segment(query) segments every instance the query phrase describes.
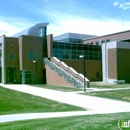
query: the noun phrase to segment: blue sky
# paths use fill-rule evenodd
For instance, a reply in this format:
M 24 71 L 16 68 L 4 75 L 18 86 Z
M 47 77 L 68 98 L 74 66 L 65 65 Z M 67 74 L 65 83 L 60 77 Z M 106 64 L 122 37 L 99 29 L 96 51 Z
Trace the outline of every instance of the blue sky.
M 128 30 L 130 30 L 130 0 L 0 0 L 0 35 L 6 34 L 4 35 L 9 36 L 10 36 L 31 26 L 41 22 L 49 22 L 48 30 L 47 33 L 49 34 L 53 34 L 54 36 L 65 33 L 70 32 L 72 32 L 86 34 L 99 35 L 97 36 L 118 32 Z

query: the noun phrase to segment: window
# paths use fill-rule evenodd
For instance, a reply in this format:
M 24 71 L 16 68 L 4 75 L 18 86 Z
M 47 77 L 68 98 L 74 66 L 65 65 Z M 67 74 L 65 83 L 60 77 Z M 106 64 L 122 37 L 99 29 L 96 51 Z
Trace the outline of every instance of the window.
M 111 41 L 109 40 L 111 39 L 108 39 L 107 38 L 106 43 Z
M 30 51 L 29 50 L 28 56 L 29 60 L 33 60 L 34 58 L 34 52 Z
M 93 45 L 93 42 L 89 43 L 92 45 Z
M 13 54 L 9 54 L 9 60 L 13 60 L 14 59 L 14 55 Z
M 46 27 L 43 27 L 39 29 L 39 36 L 42 37 L 46 35 Z
M 99 41 L 96 41 L 96 45 L 99 45 Z
M 2 51 L 0 49 L 0 58 L 2 55 Z
M 73 44 L 69 43 L 70 44 L 58 42 L 53 42 L 53 49 L 52 54 L 53 56 L 58 58 L 61 59 L 79 59 L 79 55 L 85 55 L 87 61 L 88 60 L 101 60 L 101 46 L 92 45 L 88 44 L 90 45 L 82 44 L 84 45 L 79 44 L 75 43 L 77 44 L 71 43 Z
M 101 43 L 105 43 L 105 40 L 102 40 Z

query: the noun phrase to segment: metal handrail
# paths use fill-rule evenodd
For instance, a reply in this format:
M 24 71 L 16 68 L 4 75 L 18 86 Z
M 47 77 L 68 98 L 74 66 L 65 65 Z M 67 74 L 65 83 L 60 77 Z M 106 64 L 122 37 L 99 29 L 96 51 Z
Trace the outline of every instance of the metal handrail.
M 50 62 L 47 58 L 44 58 L 44 63 L 50 67 L 50 68 L 54 70 L 61 76 L 70 83 L 74 85 L 75 87 L 79 88 L 83 88 L 84 86 L 84 77 L 83 75 L 78 73 L 72 68 L 67 66 L 64 62 L 60 62 L 57 58 L 53 57 Z M 89 83 L 89 81 L 86 77 L 85 79 L 86 85 L 85 87 L 87 87 Z

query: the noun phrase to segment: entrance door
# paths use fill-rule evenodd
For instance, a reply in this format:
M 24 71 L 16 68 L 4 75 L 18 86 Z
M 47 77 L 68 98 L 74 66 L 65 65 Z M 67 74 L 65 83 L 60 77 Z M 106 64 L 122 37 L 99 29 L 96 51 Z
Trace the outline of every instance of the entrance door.
M 7 82 L 10 83 L 15 83 L 16 81 L 16 68 L 14 67 L 8 67 L 7 70 Z

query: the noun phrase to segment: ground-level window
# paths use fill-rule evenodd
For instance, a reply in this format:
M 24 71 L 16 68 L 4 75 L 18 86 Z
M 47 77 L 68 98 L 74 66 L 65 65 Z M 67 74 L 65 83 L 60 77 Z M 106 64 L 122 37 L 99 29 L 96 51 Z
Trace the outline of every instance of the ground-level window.
M 33 70 L 24 70 L 20 72 L 20 82 L 23 84 L 30 84 L 34 83 L 34 74 Z

